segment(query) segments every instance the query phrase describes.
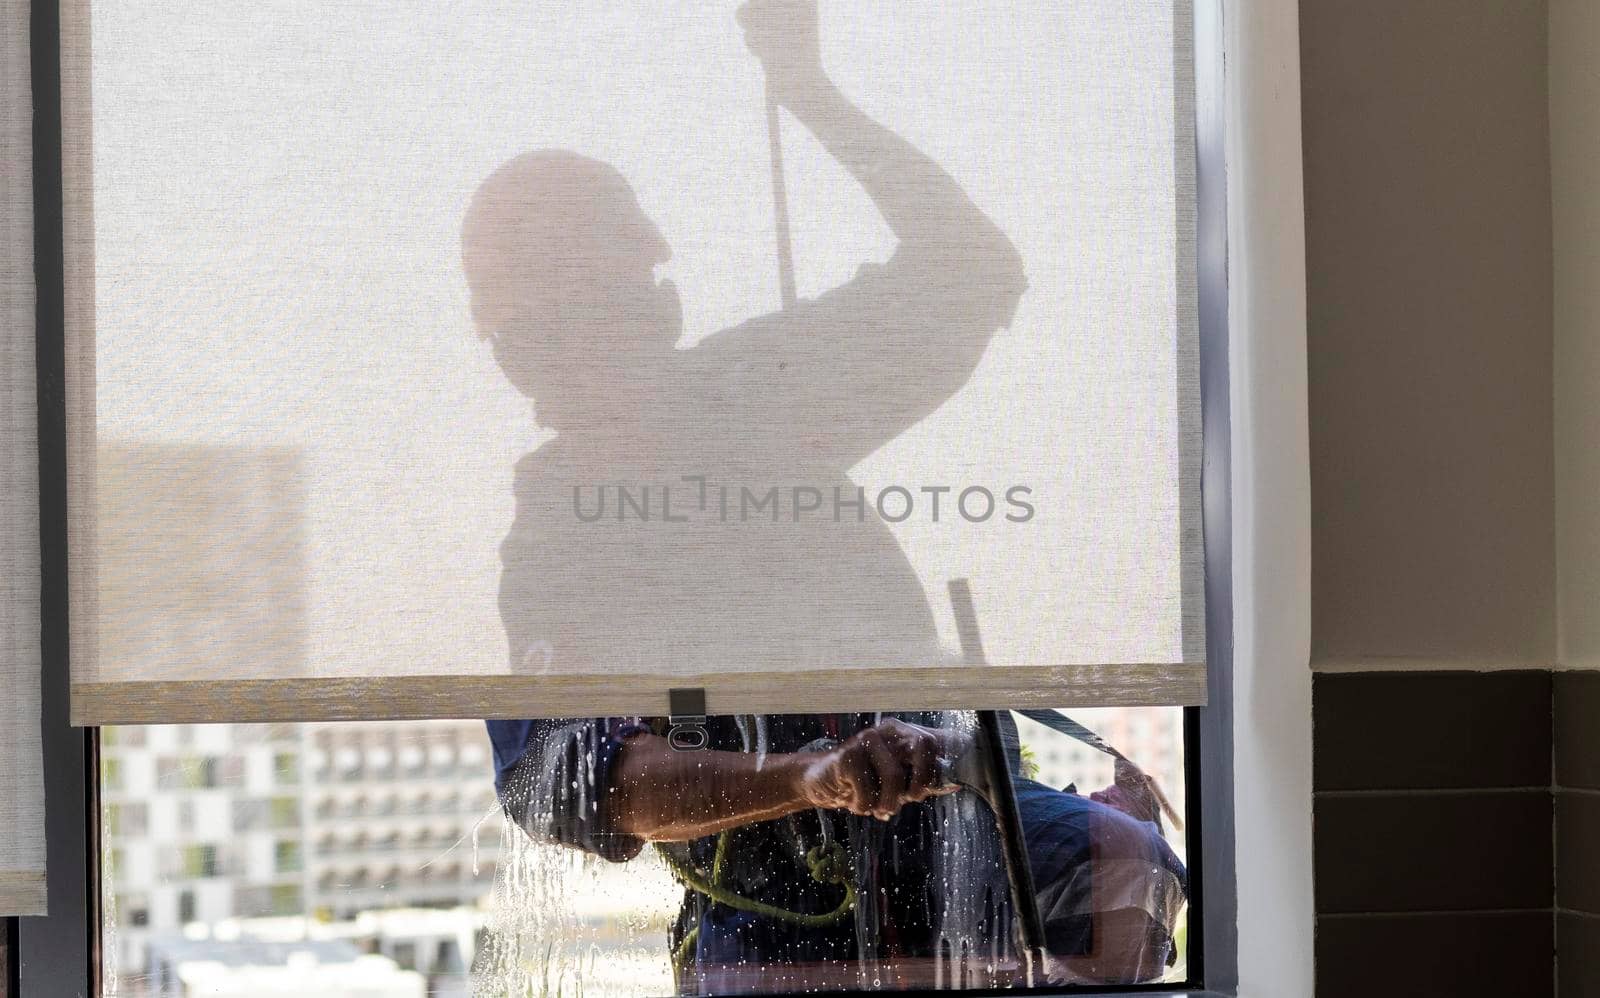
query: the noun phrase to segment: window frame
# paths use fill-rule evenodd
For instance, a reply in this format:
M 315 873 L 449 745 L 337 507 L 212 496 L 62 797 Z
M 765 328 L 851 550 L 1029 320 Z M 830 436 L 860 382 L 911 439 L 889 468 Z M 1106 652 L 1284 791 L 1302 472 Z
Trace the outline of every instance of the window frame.
M 63 230 L 59 0 L 33 0 L 30 11 L 31 78 L 34 106 L 33 136 L 42 583 L 42 746 L 47 796 L 46 821 L 49 915 L 7 919 L 6 994 L 14 998 L 101 994 L 99 729 L 71 727 L 69 720 Z M 1065 992 L 1082 998 L 1128 993 L 1220 998 L 1237 995 L 1239 978 L 1237 873 L 1235 851 L 1230 347 L 1224 41 L 1224 0 L 1193 0 L 1193 62 L 1196 90 L 1197 263 L 1203 446 L 1202 499 L 1205 563 L 1208 707 L 1185 709 L 1184 737 L 1191 871 L 1189 981 L 1182 984 L 1129 986 Z

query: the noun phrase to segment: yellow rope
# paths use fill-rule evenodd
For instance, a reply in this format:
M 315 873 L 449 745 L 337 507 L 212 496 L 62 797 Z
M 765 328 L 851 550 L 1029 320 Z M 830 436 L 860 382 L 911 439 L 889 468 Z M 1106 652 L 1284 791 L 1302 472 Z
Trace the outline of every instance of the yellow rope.
M 721 884 L 731 834 L 729 830 L 720 833 L 712 865 L 712 879 L 707 881 L 696 871 L 663 849 L 658 850 L 677 880 L 686 887 L 730 908 L 809 928 L 825 927 L 838 923 L 854 909 L 856 894 L 844 848 L 839 842 L 812 847 L 804 857 L 812 879 L 818 882 L 842 885 L 844 892 L 841 901 L 831 912 L 810 914 L 792 911 L 739 895 Z M 682 967 L 697 938 L 699 929 L 696 925 L 683 938 L 673 955 L 674 964 Z

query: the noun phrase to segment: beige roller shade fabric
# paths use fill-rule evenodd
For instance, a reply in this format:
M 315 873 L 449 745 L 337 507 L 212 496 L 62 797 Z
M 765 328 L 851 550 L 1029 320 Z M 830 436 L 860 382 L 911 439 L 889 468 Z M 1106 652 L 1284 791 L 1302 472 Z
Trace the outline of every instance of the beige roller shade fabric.
M 25 0 L 0 1 L 0 147 L 7 151 L 0 166 L 0 687 L 0 849 L 0 915 L 43 914 L 46 901 L 43 785 L 40 732 L 40 558 L 35 341 L 35 296 L 32 167 L 32 100 L 30 80 L 29 5 Z
M 706 686 L 712 712 L 1089 703 L 1195 703 L 1204 695 L 1190 14 L 1187 0 L 1102 5 L 822 2 L 813 28 L 806 3 L 766 0 L 739 22 L 739 4 L 221 2 L 78 0 L 65 15 L 74 717 L 81 722 L 662 713 L 669 687 Z

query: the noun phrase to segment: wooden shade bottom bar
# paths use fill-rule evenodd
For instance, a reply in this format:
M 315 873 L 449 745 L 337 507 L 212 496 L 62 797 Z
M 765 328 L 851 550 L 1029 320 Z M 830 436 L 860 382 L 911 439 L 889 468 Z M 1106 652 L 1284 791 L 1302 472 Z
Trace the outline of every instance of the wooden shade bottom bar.
M 867 711 L 1205 705 L 1206 666 L 1192 663 L 998 667 L 858 669 L 700 675 L 630 674 L 567 676 L 477 675 L 415 675 L 357 678 L 300 678 L 73 683 L 70 715 L 74 726 L 230 722 L 361 721 L 462 718 L 514 719 L 535 717 L 665 715 L 671 689 L 700 686 L 707 691 L 707 712 L 714 715 L 758 713 L 841 713 Z
M 45 874 L 41 872 L 23 871 L 0 871 L 0 913 L 7 915 L 42 915 L 46 913 L 47 890 Z

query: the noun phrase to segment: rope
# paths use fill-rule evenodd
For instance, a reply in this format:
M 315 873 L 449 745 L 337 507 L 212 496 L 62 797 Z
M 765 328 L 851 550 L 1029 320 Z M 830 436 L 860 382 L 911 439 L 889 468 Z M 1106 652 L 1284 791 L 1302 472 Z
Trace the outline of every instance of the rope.
M 706 881 L 698 872 L 663 849 L 657 849 L 676 879 L 686 887 L 730 908 L 806 928 L 820 928 L 836 924 L 847 916 L 855 907 L 856 895 L 849 863 L 843 846 L 838 842 L 813 847 L 806 852 L 805 860 L 812 879 L 819 883 L 841 885 L 844 891 L 841 901 L 832 911 L 816 914 L 796 912 L 740 895 L 720 884 L 731 837 L 730 830 L 719 834 L 713 862 L 711 881 Z M 682 967 L 698 937 L 699 926 L 686 933 L 673 955 L 673 963 Z

